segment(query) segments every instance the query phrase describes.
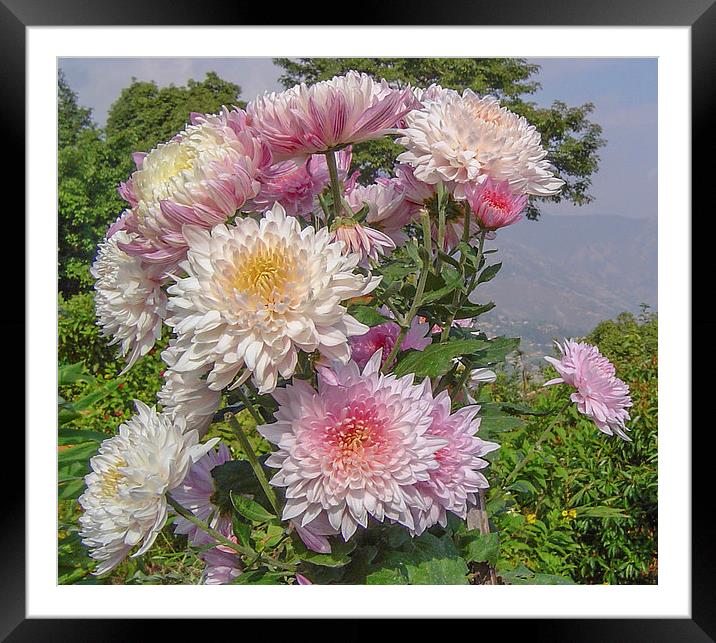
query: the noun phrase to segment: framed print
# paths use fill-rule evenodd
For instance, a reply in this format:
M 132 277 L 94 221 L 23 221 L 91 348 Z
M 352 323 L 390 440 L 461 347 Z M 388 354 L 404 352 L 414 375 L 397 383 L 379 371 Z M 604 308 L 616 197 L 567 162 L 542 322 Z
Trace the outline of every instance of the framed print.
M 706 483 L 708 448 L 692 422 L 692 399 L 704 406 L 706 376 L 691 371 L 691 344 L 715 326 L 703 313 L 692 321 L 691 295 L 709 266 L 692 267 L 691 220 L 692 198 L 707 186 L 710 164 L 690 159 L 709 144 L 714 11 L 709 2 L 605 7 L 587 3 L 474 7 L 452 2 L 437 18 L 428 5 L 378 13 L 382 25 L 282 26 L 251 24 L 260 16 L 219 7 L 62 3 L 44 6 L 2 0 L 8 123 L 26 122 L 25 147 L 11 128 L 13 170 L 25 157 L 27 267 L 25 492 L 10 473 L 1 633 L 10 641 L 82 637 L 97 640 L 134 633 L 134 618 L 474 618 L 498 629 L 506 618 L 547 640 L 713 640 L 713 558 Z M 8 338 L 20 332 L 19 314 L 3 321 Z

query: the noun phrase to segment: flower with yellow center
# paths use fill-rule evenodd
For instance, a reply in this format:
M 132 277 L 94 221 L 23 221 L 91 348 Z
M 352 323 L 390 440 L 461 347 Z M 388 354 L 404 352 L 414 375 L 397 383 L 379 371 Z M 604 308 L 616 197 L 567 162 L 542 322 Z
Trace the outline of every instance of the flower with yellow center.
M 351 355 L 346 338 L 367 332 L 368 328 L 349 315 L 341 302 L 371 292 L 380 280 L 354 272 L 360 256 L 342 254 L 342 243 L 330 241 L 328 230 L 301 229 L 298 219 L 286 216 L 283 206 L 277 203 L 259 222 L 250 217 L 239 219 L 232 225 L 218 225 L 210 231 L 185 225 L 183 233 L 189 244 L 187 260 L 180 265 L 187 274 L 169 288 L 169 316 L 166 323 L 175 330 L 178 359 L 172 369 L 181 374 L 209 367 L 207 383 L 212 390 L 219 391 L 233 383 L 235 387 L 251 374 L 261 393 L 274 391 L 279 375 L 289 378 L 295 370 L 299 349 L 309 353 L 317 350 L 330 359 L 346 363 Z
M 102 574 L 112 569 L 124 559 L 135 546 L 142 544 L 132 556 L 139 556 L 151 546 L 166 520 L 167 508 L 166 494 L 182 483 L 192 463 L 200 459 L 219 439 L 214 439 L 199 445 L 196 430 L 187 431 L 184 418 L 174 414 L 158 413 L 137 400 L 137 414 L 119 427 L 118 434 L 102 442 L 97 455 L 90 459 L 91 472 L 85 477 L 86 489 L 78 501 L 84 511 L 80 519 L 82 543 L 90 549 L 90 556 L 99 562 L 94 574 Z

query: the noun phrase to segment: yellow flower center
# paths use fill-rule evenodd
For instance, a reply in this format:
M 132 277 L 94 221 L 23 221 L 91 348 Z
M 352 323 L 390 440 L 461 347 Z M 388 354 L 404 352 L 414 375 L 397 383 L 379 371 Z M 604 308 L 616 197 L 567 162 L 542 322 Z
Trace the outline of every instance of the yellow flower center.
M 123 460 L 119 460 L 115 466 L 111 468 L 102 476 L 100 484 L 101 492 L 102 496 L 106 498 L 110 498 L 117 495 L 119 482 L 124 476 L 118 469 L 121 467 L 126 466 L 126 462 Z
M 244 260 L 238 268 L 233 285 L 237 290 L 250 296 L 259 298 L 266 304 L 275 303 L 287 293 L 295 268 L 294 260 L 287 254 L 283 248 L 262 248 L 255 252 Z

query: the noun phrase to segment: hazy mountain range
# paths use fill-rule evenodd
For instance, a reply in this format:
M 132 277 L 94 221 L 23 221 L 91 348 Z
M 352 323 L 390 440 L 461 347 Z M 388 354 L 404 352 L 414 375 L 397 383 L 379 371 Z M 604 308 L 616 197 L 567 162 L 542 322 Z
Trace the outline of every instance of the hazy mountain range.
M 489 255 L 488 262 L 503 261 L 503 268 L 492 281 L 480 286 L 475 299 L 480 302 L 495 300 L 496 308 L 484 316 L 482 325 L 489 334 L 510 334 L 523 337 L 522 349 L 531 354 L 551 353 L 551 339 L 587 334 L 600 321 L 612 318 L 624 311 L 638 312 L 641 303 L 649 304 L 653 310 L 657 310 L 657 225 L 655 219 L 637 219 L 608 215 L 544 216 L 538 222 L 525 221 L 500 231 L 495 240 L 487 243 L 488 248 L 498 248 L 499 252 Z

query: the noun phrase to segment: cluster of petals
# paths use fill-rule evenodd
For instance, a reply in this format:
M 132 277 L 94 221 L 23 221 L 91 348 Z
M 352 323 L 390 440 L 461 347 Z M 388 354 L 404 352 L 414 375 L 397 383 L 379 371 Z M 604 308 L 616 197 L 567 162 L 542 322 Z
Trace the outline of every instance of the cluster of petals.
M 467 88 L 462 94 L 449 90 L 436 91 L 422 98 L 422 107 L 407 114 L 399 142 L 408 149 L 398 156 L 398 161 L 411 164 L 417 179 L 426 183 L 451 182 L 453 194 L 459 199 L 464 197 L 464 186 L 469 183 L 482 181 L 488 176 L 497 181 L 508 181 L 511 189 L 517 193 L 544 196 L 556 194 L 565 182 L 554 176 L 550 164 L 546 159 L 547 151 L 542 147 L 540 134 L 527 120 L 500 106 L 499 101 L 491 96 L 480 97 Z
M 260 191 L 247 208 L 254 211 L 262 212 L 270 208 L 277 202 L 281 204 L 289 216 L 300 216 L 307 219 L 320 207 L 316 200 L 331 181 L 325 154 L 317 154 L 311 156 L 303 162 L 296 162 L 288 160 L 277 163 L 264 170 L 259 177 Z M 352 158 L 351 149 L 348 147 L 336 152 L 336 162 L 339 181 L 346 181 Z
M 476 220 L 481 230 L 493 231 L 517 222 L 522 218 L 522 214 L 527 202 L 527 196 L 523 194 L 516 194 L 510 189 L 508 181 L 496 182 L 489 177 L 484 182 L 477 184 L 469 184 L 465 186 L 465 197 L 471 209 L 472 215 Z
M 199 554 L 199 557 L 205 562 L 205 567 L 202 573 L 201 582 L 206 585 L 220 585 L 229 584 L 242 573 L 242 568 L 238 554 L 235 550 L 223 544 L 219 544 Z M 237 542 L 236 537 L 231 533 L 226 533 L 226 537 L 233 542 Z
M 189 224 L 209 228 L 225 221 L 259 193 L 260 185 L 257 177 L 273 162 L 268 147 L 247 124 L 246 114 L 241 109 L 224 110 L 216 115 L 192 115 L 192 124 L 168 142 L 159 145 L 147 154 L 134 154 L 137 169 L 128 181 L 120 186 L 120 193 L 132 206 L 126 221 L 126 229 L 137 236 L 122 246 L 125 251 L 157 265 L 169 272 L 185 255 L 187 244 L 182 232 L 183 225 Z
M 120 248 L 122 243 L 131 241 L 133 236 L 122 230 L 120 219 L 109 231 L 110 236 L 100 243 L 97 256 L 91 268 L 91 273 L 95 280 L 95 311 L 102 335 L 111 338 L 110 345 L 119 344 L 119 352 L 127 361 L 129 368 L 141 357 L 149 352 L 161 335 L 162 323 L 167 313 L 167 298 L 156 270 L 145 264 L 137 257 L 130 256 Z
M 569 339 L 562 345 L 555 343 L 562 355 L 560 359 L 547 356 L 545 360 L 552 364 L 560 376 L 545 383 L 545 386 L 562 383 L 566 383 L 576 389 L 569 398 L 576 404 L 579 411 L 594 421 L 599 430 L 609 435 L 616 435 L 627 441 L 631 440 L 625 433 L 628 429 L 624 423 L 631 418 L 627 410 L 632 404 L 628 385 L 617 377 L 613 364 L 594 346 Z
M 369 516 L 379 521 L 392 520 L 414 530 L 414 510 L 427 508 L 416 488 L 417 482 L 429 480 L 429 471 L 439 466 L 434 453 L 447 444 L 445 440 L 427 434 L 431 421 L 432 396 L 429 379 L 415 386 L 411 374 L 401 378 L 380 374 L 381 355 L 378 351 L 361 371 L 354 362 L 320 370 L 318 392 L 302 379 L 274 392 L 274 396 L 279 404 L 275 423 L 259 426 L 258 431 L 278 448 L 265 463 L 279 469 L 270 483 L 285 490 L 286 502 L 282 517 L 304 526 L 322 515 L 347 541 L 360 526 L 367 527 Z
M 417 103 L 410 89 L 392 89 L 385 80 L 377 81 L 367 75 L 350 70 L 347 74 L 307 86 L 303 83 L 280 93 L 267 93 L 248 104 L 247 111 L 251 123 L 269 145 L 275 160 L 283 160 L 316 153 L 321 153 L 348 145 L 379 138 L 389 133 L 400 124 L 401 120 Z
M 190 511 L 199 519 L 226 536 L 232 532 L 231 514 L 223 514 L 211 500 L 216 491 L 212 474 L 212 469 L 232 459 L 229 449 L 223 442 L 217 449 L 213 449 L 192 465 L 183 481 L 172 492 L 172 496 L 181 506 Z M 214 538 L 202 529 L 182 516 L 178 515 L 175 520 L 175 533 L 187 536 L 190 543 L 195 546 L 201 546 L 216 542 Z
M 117 435 L 102 442 L 97 455 L 90 459 L 91 472 L 85 477 L 86 489 L 78 500 L 84 512 L 79 520 L 81 541 L 90 549 L 90 556 L 99 562 L 94 573 L 99 575 L 111 570 L 123 560 L 135 546 L 140 545 L 133 556 L 140 556 L 151 546 L 164 525 L 167 514 L 166 493 L 176 488 L 185 478 L 192 463 L 197 461 L 216 443 L 216 439 L 203 444 L 198 443 L 199 437 L 196 431 L 187 431 L 182 418 L 160 413 L 136 400 L 136 414 L 128 421 L 120 425 Z
M 392 239 L 382 232 L 369 226 L 365 226 L 352 219 L 342 219 L 332 226 L 330 238 L 331 242 L 342 242 L 344 254 L 356 254 L 359 258 L 358 266 L 369 269 L 371 261 L 377 262 L 380 256 L 389 254 L 396 246 Z
M 169 289 L 168 317 L 166 323 L 174 329 L 179 357 L 172 368 L 180 374 L 209 366 L 208 387 L 218 392 L 231 384 L 238 385 L 250 374 L 262 393 L 274 391 L 279 375 L 289 378 L 295 370 L 299 349 L 309 353 L 318 350 L 327 358 L 347 362 L 350 356 L 348 337 L 365 333 L 369 328 L 351 317 L 339 302 L 367 294 L 377 286 L 379 279 L 354 272 L 359 256 L 342 254 L 342 244 L 331 242 L 326 227 L 316 232 L 309 226 L 302 230 L 296 218 L 286 216 L 281 204 L 277 204 L 258 222 L 249 217 L 238 219 L 231 225 L 218 225 L 210 231 L 186 225 L 183 231 L 189 244 L 187 259 L 181 265 L 187 276 L 178 278 Z
M 466 518 L 468 506 L 476 504 L 476 494 L 490 485 L 480 470 L 488 467 L 488 462 L 483 459 L 484 455 L 499 448 L 498 444 L 482 440 L 475 435 L 479 430 L 480 420 L 476 416 L 480 408 L 478 405 L 465 406 L 451 414 L 451 400 L 447 392 L 443 391 L 434 399 L 431 422 L 428 434 L 445 441 L 445 445 L 434 454 L 440 466 L 429 471 L 429 479 L 418 483 L 416 486 L 423 499 L 426 509 L 414 508 L 415 527 L 412 532 L 417 535 L 436 523 L 444 527 L 447 523 L 447 511 L 452 512 L 462 519 Z
M 347 185 L 346 201 L 353 212 L 357 213 L 367 205 L 368 211 L 364 222 L 384 233 L 397 244 L 402 243 L 406 237 L 403 229 L 411 220 L 415 213 L 415 207 L 405 199 L 403 189 L 396 179 L 384 179 L 368 186 L 364 186 L 354 183 Z
M 177 362 L 179 355 L 176 345 L 176 340 L 172 339 L 167 349 L 162 352 L 162 359 L 168 367 L 163 373 L 164 383 L 157 395 L 158 401 L 166 412 L 171 412 L 184 417 L 188 429 L 195 429 L 201 437 L 205 435 L 221 402 L 221 393 L 209 388 L 206 378 L 209 370 L 209 365 L 191 371 L 179 372 L 172 368 Z
M 400 333 L 400 326 L 394 321 L 388 321 L 371 327 L 369 331 L 363 335 L 350 338 L 351 358 L 360 368 L 364 368 L 370 359 L 377 351 L 381 351 L 381 366 L 383 366 L 394 348 Z M 410 349 L 422 351 L 431 343 L 430 326 L 427 322 L 422 321 L 416 316 L 412 321 L 410 326 L 401 343 L 400 350 L 406 351 Z M 380 311 L 385 315 L 388 312 L 384 309 Z

